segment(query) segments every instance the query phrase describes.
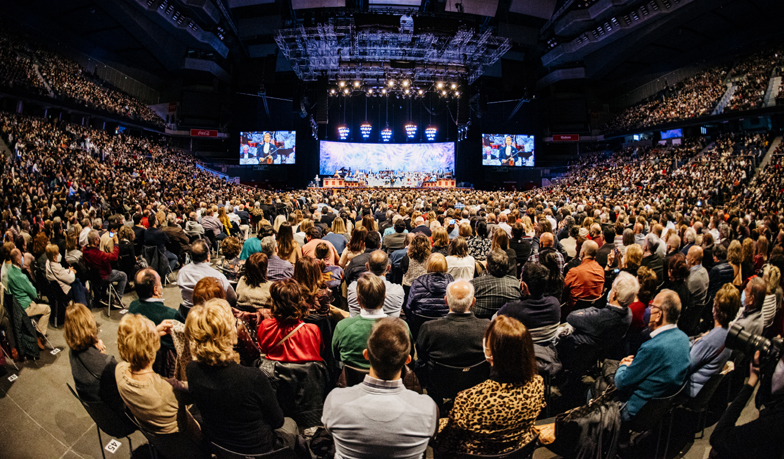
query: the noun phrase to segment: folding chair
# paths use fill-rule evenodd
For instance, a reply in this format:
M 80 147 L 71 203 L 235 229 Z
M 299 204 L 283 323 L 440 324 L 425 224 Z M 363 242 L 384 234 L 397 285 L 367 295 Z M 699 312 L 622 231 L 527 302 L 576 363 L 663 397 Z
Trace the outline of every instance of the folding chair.
M 685 383 L 676 393 L 670 396 L 650 399 L 628 423 L 628 427 L 631 431 L 638 432 L 645 432 L 658 427 L 658 433 L 656 450 L 654 458 L 658 458 L 664 421 L 665 417 L 669 415 L 669 424 L 664 453 L 663 458 L 667 457 L 671 435 L 673 417 L 674 413 L 675 403 L 687 385 Z
M 213 454 L 219 459 L 298 459 L 298 457 L 292 449 L 287 447 L 265 453 L 252 454 L 244 453 L 238 453 L 211 442 L 211 449 Z
M 120 438 L 127 438 L 131 454 L 133 454 L 133 448 L 130 435 L 138 430 L 136 426 L 127 419 L 114 411 L 102 401 L 90 402 L 82 400 L 70 384 L 66 384 L 69 389 L 74 396 L 82 405 L 95 423 L 102 455 L 104 459 L 106 458 L 101 433 L 102 430 L 111 437 Z

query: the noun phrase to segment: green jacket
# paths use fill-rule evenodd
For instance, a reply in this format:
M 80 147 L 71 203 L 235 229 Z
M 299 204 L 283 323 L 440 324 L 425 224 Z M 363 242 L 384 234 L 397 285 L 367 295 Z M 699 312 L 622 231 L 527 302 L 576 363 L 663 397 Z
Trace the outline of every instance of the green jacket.
M 26 275 L 22 271 L 19 267 L 13 265 L 9 268 L 8 275 L 8 289 L 13 298 L 15 298 L 19 304 L 23 309 L 27 309 L 31 303 L 37 298 L 37 291 Z

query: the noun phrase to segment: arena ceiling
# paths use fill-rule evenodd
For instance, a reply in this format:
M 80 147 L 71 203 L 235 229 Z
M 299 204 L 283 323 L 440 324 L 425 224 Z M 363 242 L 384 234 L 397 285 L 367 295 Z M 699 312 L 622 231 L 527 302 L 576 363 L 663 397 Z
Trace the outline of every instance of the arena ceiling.
M 397 15 L 407 12 L 443 21 L 468 25 L 480 31 L 490 28 L 499 36 L 509 38 L 513 46 L 501 61 L 525 61 L 538 68 L 537 79 L 557 70 L 581 69 L 568 78 L 583 76 L 607 97 L 673 70 L 707 58 L 715 58 L 740 46 L 754 46 L 780 36 L 784 5 L 781 0 L 70 0 L 28 0 L 5 6 L 2 14 L 23 23 L 48 36 L 65 41 L 90 55 L 141 69 L 161 78 L 175 78 L 187 72 L 207 72 L 226 79 L 233 70 L 249 60 L 274 60 L 276 72 L 291 72 L 275 43 L 275 32 L 281 27 L 312 26 L 336 16 L 361 11 Z M 573 42 L 607 23 L 613 25 L 612 18 L 620 22 L 613 32 L 577 46 Z M 654 19 L 624 24 L 623 15 L 643 8 L 660 13 Z M 505 66 L 499 64 L 496 69 L 485 73 L 487 77 L 501 77 Z

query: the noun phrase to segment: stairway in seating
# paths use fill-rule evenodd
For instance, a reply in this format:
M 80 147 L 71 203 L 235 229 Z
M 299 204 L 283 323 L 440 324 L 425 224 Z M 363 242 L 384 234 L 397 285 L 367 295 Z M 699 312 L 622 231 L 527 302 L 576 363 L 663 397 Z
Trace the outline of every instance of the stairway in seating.
M 683 166 L 681 167 L 686 167 L 691 165 L 692 163 L 696 161 L 706 153 L 715 147 L 715 142 L 711 142 L 697 154 L 694 156 Z
M 726 91 L 711 114 L 714 115 L 722 114 L 726 106 L 734 94 L 738 87 L 735 83 L 727 83 L 727 89 Z
M 762 106 L 766 107 L 776 106 L 776 98 L 778 91 L 779 86 L 781 85 L 782 77 L 780 76 L 776 76 L 769 79 L 769 84 L 763 99 L 764 104 Z
M 770 146 L 768 150 L 757 168 L 755 175 L 764 169 L 770 162 L 773 156 L 773 153 L 776 149 L 782 142 L 782 136 L 778 136 L 772 141 Z
M 31 52 L 31 58 L 35 72 L 39 80 L 47 90 L 50 97 L 54 98 L 55 94 L 49 83 L 45 77 L 44 77 L 40 71 L 40 62 L 35 54 Z

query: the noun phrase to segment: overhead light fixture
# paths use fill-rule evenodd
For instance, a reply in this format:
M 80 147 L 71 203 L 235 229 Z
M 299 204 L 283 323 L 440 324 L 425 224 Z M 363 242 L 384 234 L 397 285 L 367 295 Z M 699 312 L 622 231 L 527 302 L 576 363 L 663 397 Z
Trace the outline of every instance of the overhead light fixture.
M 402 86 L 405 88 L 407 88 L 408 87 L 410 83 L 409 80 L 403 80 L 402 82 Z
M 335 88 L 331 88 L 330 90 L 330 94 L 333 95 L 337 94 L 336 93 L 336 89 Z
M 455 91 L 454 94 L 455 97 L 460 97 L 460 93 L 459 91 Z
M 450 86 L 452 90 L 455 90 L 457 88 L 457 84 L 455 83 L 451 83 L 451 86 Z
M 410 95 L 410 91 L 407 87 L 404 91 L 404 94 L 408 95 L 409 93 Z
M 366 121 L 360 125 L 360 131 L 361 135 L 364 139 L 368 139 L 372 131 L 372 126 L 370 122 Z
M 445 97 L 446 95 L 447 97 L 447 91 L 445 90 L 444 89 L 441 93 L 441 95 Z
M 387 142 L 391 141 L 393 131 L 391 129 L 388 124 L 387 124 L 383 130 L 382 128 L 381 135 L 382 141 Z
M 348 136 L 350 131 L 349 127 L 345 125 L 342 125 L 338 127 L 338 132 L 340 140 L 346 140 Z
M 426 139 L 429 141 L 434 141 L 437 133 L 437 129 L 435 126 L 431 125 L 426 128 L 425 133 Z
M 346 82 L 344 81 L 339 81 L 338 84 L 338 86 L 342 88 L 346 86 Z
M 382 94 L 387 94 L 387 90 L 388 89 L 384 88 L 381 90 Z
M 359 88 L 361 84 L 361 82 L 357 80 L 358 81 L 354 81 L 354 86 L 355 88 Z
M 344 92 L 345 95 L 349 95 L 350 94 L 350 90 L 347 88 L 345 88 L 343 92 Z
M 408 122 L 405 126 L 405 129 L 407 137 L 411 139 L 415 137 L 417 130 L 418 125 L 412 122 Z
M 418 91 L 418 95 L 422 96 L 423 94 L 424 96 L 424 90 L 420 89 Z
M 390 88 L 395 86 L 395 80 L 391 79 L 388 81 L 388 85 Z
M 439 89 L 439 90 L 443 88 L 444 87 L 444 83 L 442 82 L 437 82 L 436 85 L 437 89 Z

